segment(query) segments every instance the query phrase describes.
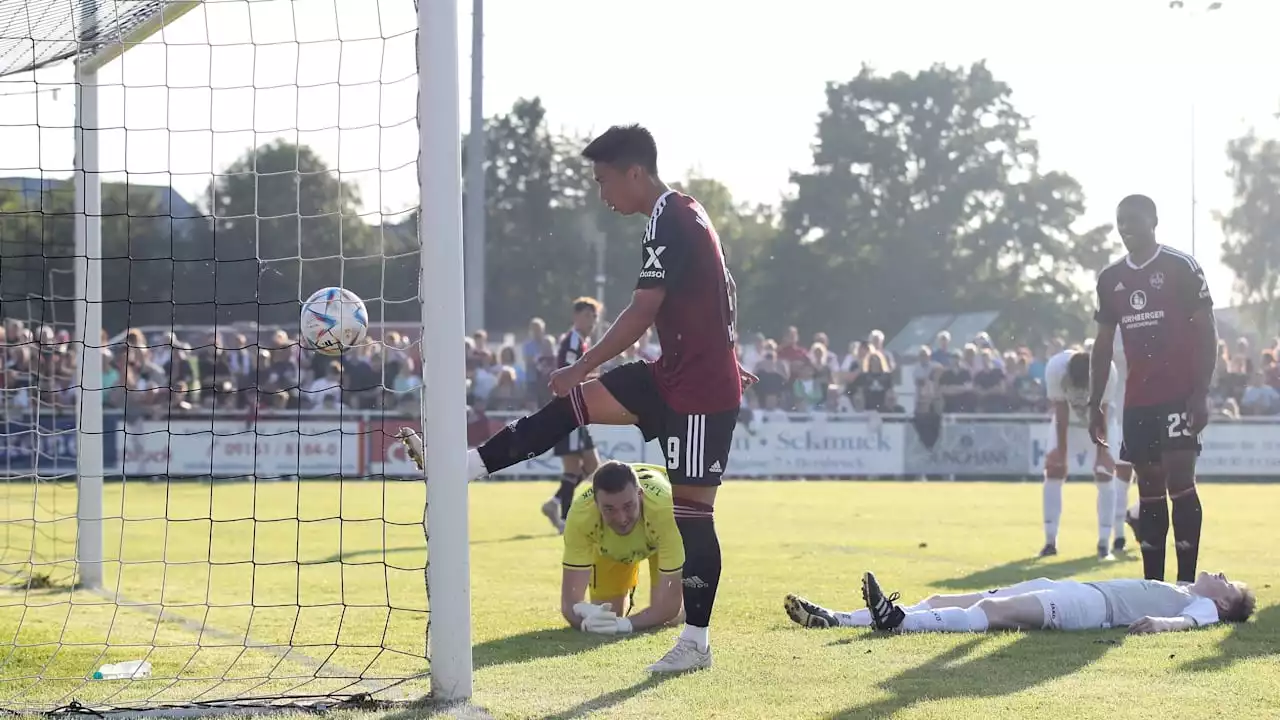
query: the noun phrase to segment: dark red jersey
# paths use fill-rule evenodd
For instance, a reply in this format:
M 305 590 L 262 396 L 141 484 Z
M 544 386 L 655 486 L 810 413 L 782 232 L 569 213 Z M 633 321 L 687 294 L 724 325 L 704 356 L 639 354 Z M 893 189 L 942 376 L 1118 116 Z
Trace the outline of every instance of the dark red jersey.
M 1191 395 L 1197 375 L 1201 369 L 1197 367 L 1196 332 L 1191 317 L 1202 308 L 1212 311 L 1213 301 L 1202 269 L 1191 255 L 1161 245 L 1153 258 L 1140 266 L 1133 263 L 1127 256 L 1104 269 L 1099 275 L 1097 288 L 1098 308 L 1094 318 L 1101 324 L 1115 324 L 1122 336 L 1127 372 L 1125 384 L 1125 407 L 1142 407 L 1184 401 Z
M 666 294 L 655 321 L 662 356 L 650 366 L 665 404 L 681 414 L 710 414 L 737 408 L 741 403 L 742 386 L 736 354 L 736 300 L 733 280 L 726 266 L 720 240 L 704 209 L 693 197 L 669 190 L 657 200 L 645 231 L 637 289 L 665 287 Z
M 589 346 L 587 339 L 575 329 L 571 329 L 561 337 L 557 354 L 557 368 L 564 368 L 573 364 L 586 353 Z

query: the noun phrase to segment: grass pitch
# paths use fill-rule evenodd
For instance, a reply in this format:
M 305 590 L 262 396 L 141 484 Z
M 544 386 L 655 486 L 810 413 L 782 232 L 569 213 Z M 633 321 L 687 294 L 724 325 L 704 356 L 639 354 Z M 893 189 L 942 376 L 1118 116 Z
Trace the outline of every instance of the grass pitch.
M 1259 593 L 1259 614 L 1247 625 L 1131 639 L 1121 632 L 882 636 L 861 629 L 806 630 L 792 624 L 781 610 L 782 596 L 793 591 L 840 610 L 859 606 L 858 574 L 873 568 L 887 587 L 912 600 L 937 592 L 975 591 L 1039 576 L 1085 579 L 1141 576 L 1137 555 L 1105 564 L 1094 559 L 1094 490 L 1087 481 L 1068 485 L 1059 557 L 1043 561 L 1030 559 L 1042 544 L 1039 484 L 975 483 L 732 482 L 721 490 L 716 517 L 726 560 L 712 629 L 716 668 L 683 676 L 650 678 L 643 668 L 671 647 L 675 629 L 610 640 L 563 629 L 558 614 L 560 541 L 537 510 L 554 483 L 489 483 L 472 486 L 472 587 L 476 705 L 499 718 L 967 718 L 1280 718 L 1280 555 L 1275 528 L 1280 485 L 1202 484 L 1206 518 L 1200 565 L 1251 583 Z M 382 657 L 387 675 L 412 669 L 421 616 L 398 610 L 398 625 L 378 618 L 376 603 L 410 607 L 421 587 L 421 534 L 410 524 L 422 501 L 413 485 L 395 485 L 389 498 L 377 484 L 276 483 L 217 487 L 193 484 L 130 489 L 123 507 L 136 506 L 135 523 L 124 522 L 124 557 L 158 561 L 126 566 L 127 590 L 146 601 L 181 599 L 174 613 L 197 614 L 203 600 L 222 597 L 263 607 L 252 614 L 270 616 L 256 627 L 226 611 L 220 620 L 228 646 L 243 628 L 277 643 L 297 631 L 299 653 L 325 663 L 322 648 L 339 632 L 344 642 L 393 648 L 393 654 L 357 647 L 331 666 L 359 664 L 356 655 Z M 82 676 L 93 659 L 75 655 L 103 637 L 103 617 L 49 615 L 37 624 L 29 607 L 14 605 L 11 594 L 0 601 L 0 702 L 22 684 L 31 697 L 91 693 L 107 684 L 67 680 L 34 684 L 35 675 Z M 109 608 L 114 625 L 168 640 L 167 655 L 155 655 L 156 674 L 188 679 L 170 692 L 244 690 L 255 681 L 217 687 L 218 673 L 297 684 L 311 672 L 304 659 L 240 648 L 236 665 L 193 645 L 193 629 L 134 609 Z M 307 592 L 332 613 L 335 600 L 368 605 L 366 617 L 301 616 L 286 606 Z M 216 536 L 198 522 L 162 522 L 180 510 L 194 516 L 258 519 Z M 242 572 L 213 582 L 198 560 L 215 555 Z M 15 622 L 43 651 L 6 646 Z M 299 582 L 290 556 L 314 560 L 311 580 Z M 397 719 L 451 715 L 422 709 L 389 713 Z M 175 572 L 176 558 L 192 559 L 184 574 Z M 364 713 L 336 713 L 337 717 L 366 719 Z M 369 518 L 397 517 L 392 526 Z

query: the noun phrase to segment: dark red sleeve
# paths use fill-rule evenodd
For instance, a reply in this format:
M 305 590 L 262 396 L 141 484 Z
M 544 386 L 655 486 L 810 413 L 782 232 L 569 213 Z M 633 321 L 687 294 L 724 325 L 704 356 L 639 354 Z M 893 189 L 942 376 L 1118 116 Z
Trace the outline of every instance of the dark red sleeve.
M 692 260 L 693 238 L 688 227 L 691 220 L 682 216 L 690 212 L 684 208 L 670 205 L 663 210 L 652 224 L 652 229 L 642 246 L 642 266 L 638 277 L 636 289 L 646 289 L 662 287 L 670 290 L 679 287 L 688 266 Z
M 1197 262 L 1189 256 L 1178 257 L 1177 298 L 1180 308 L 1190 317 L 1203 308 L 1212 310 L 1213 302 L 1203 269 Z
M 1096 288 L 1096 294 L 1097 308 L 1094 315 L 1095 321 L 1102 325 L 1114 325 L 1118 324 L 1119 320 L 1114 311 L 1107 302 L 1108 295 L 1104 289 L 1104 285 L 1108 279 L 1105 273 L 1100 273 Z

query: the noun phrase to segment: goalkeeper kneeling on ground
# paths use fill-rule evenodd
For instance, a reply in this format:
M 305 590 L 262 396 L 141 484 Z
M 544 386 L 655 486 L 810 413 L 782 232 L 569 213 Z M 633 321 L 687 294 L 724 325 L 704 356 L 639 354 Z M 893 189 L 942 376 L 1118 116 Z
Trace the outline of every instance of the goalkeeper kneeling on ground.
M 561 613 L 569 624 L 583 631 L 607 635 L 622 634 L 663 625 L 680 619 L 682 605 L 681 574 L 685 558 L 683 542 L 675 521 L 672 490 L 664 467 L 611 461 L 602 464 L 577 493 L 565 521 Z M 651 583 L 650 606 L 632 615 L 629 611 L 638 582 L 640 563 L 647 558 Z M 590 602 L 583 601 L 589 588 Z

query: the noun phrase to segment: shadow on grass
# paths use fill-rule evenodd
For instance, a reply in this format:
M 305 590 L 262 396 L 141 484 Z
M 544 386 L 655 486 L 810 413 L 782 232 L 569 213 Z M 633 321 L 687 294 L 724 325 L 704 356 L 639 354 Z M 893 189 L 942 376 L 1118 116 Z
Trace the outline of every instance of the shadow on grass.
M 1217 654 L 1209 657 L 1200 658 L 1184 663 L 1180 669 L 1184 671 L 1197 672 L 1210 672 L 1224 669 L 1237 662 L 1257 658 L 1280 658 L 1280 643 L 1277 637 L 1280 633 L 1280 605 L 1272 605 L 1257 612 L 1249 622 L 1232 624 L 1228 634 L 1220 640 Z
M 318 564 L 337 562 L 349 562 L 361 557 L 390 555 L 399 552 L 422 552 L 424 548 L 422 545 L 384 548 L 372 548 L 361 550 L 355 550 L 329 556 L 316 561 L 308 561 Z M 548 532 L 540 534 L 523 534 L 507 537 L 482 540 L 472 540 L 469 544 L 473 546 L 479 545 L 498 544 L 555 537 L 559 536 L 555 533 Z
M 566 720 L 610 709 L 676 676 L 665 673 L 653 675 L 629 687 L 616 690 L 583 702 L 573 707 L 552 715 L 545 716 L 543 720 Z
M 1059 560 L 1042 560 L 1038 558 L 1027 558 L 976 571 L 964 576 L 941 580 L 931 583 L 932 587 L 949 590 L 978 591 L 991 588 L 1007 586 L 1030 579 L 1042 577 L 1053 579 L 1059 579 L 1072 576 L 1098 567 L 1107 561 L 1099 560 L 1095 554 L 1081 557 Z
M 625 636 L 611 637 L 581 632 L 566 626 L 562 628 L 535 630 L 520 634 L 490 640 L 473 646 L 473 667 L 477 669 L 493 666 L 524 662 L 551 657 L 562 657 L 594 649 L 603 645 L 629 642 L 647 636 L 648 632 L 633 633 Z
M 1083 634 L 1072 646 L 1053 653 L 1045 653 L 1045 633 L 1026 632 L 1016 641 L 996 652 L 978 657 L 968 657 L 997 634 L 982 635 L 962 642 L 919 666 L 905 670 L 878 683 L 878 687 L 888 692 L 890 697 L 846 709 L 828 717 L 834 718 L 888 718 L 921 702 L 934 702 L 963 698 L 997 697 L 1020 692 L 1073 673 L 1097 661 L 1108 651 L 1119 644 L 1110 634 Z M 866 639 L 877 639 L 873 633 L 865 633 Z M 910 641 L 898 635 L 899 641 Z

